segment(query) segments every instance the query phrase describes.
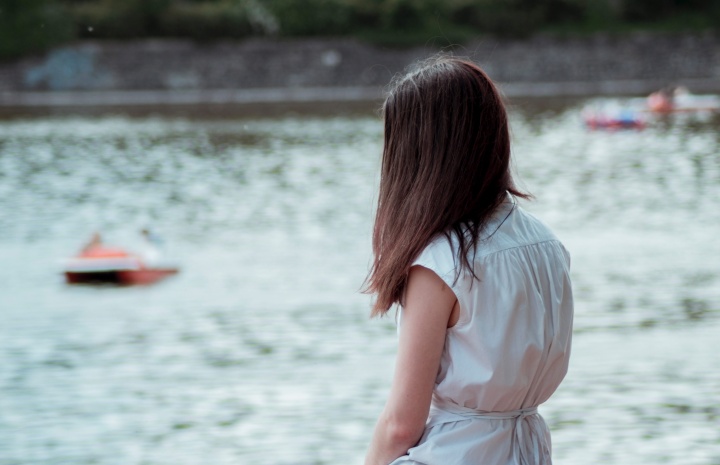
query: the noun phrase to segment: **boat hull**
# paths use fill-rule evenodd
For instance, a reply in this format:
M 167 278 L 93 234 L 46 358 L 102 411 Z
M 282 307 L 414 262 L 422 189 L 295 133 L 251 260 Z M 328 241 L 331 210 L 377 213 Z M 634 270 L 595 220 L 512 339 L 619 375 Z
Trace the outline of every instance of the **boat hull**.
M 105 284 L 103 283 L 122 285 L 146 285 L 154 283 L 172 275 L 177 274 L 179 270 L 176 268 L 160 268 L 158 269 L 113 270 L 91 271 L 65 271 L 65 276 L 67 284 Z
M 628 129 L 641 130 L 645 128 L 646 124 L 644 121 L 636 119 L 627 120 L 611 119 L 591 119 L 585 119 L 585 123 L 588 128 L 594 130 L 602 129 L 607 130 L 619 130 Z

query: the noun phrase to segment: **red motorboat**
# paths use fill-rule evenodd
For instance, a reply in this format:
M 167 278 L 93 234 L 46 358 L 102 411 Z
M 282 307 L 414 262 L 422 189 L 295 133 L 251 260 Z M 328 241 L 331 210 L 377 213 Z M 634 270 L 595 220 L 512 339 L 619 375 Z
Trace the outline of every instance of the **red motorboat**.
M 122 285 L 148 285 L 179 272 L 177 267 L 167 264 L 148 264 L 139 256 L 131 254 L 122 249 L 97 244 L 87 247 L 77 256 L 67 261 L 64 270 L 67 283 L 74 284 L 112 283 Z
M 720 112 L 720 96 L 712 95 L 701 95 L 691 94 L 686 87 L 681 86 L 670 89 L 662 89 L 649 95 L 647 99 L 647 110 L 653 113 L 663 114 L 678 113 L 705 113 Z
M 589 129 L 595 130 L 599 129 L 614 130 L 630 129 L 641 130 L 646 127 L 645 121 L 636 118 L 628 119 L 609 117 L 601 117 L 593 117 L 585 118 L 584 121 L 586 125 Z
M 628 109 L 588 109 L 583 110 L 582 115 L 583 120 L 587 128 L 594 130 L 600 129 L 609 130 L 619 130 L 628 129 L 641 130 L 646 127 L 646 120 L 638 113 Z

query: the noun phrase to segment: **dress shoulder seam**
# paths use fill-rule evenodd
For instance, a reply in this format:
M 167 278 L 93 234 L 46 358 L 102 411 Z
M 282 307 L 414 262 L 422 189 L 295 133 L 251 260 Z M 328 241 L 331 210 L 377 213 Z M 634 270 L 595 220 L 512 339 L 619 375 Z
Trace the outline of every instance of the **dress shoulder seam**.
M 484 258 L 504 252 L 516 249 L 522 248 L 549 243 L 553 242 L 560 243 L 559 239 L 555 238 L 549 238 L 547 239 L 529 243 L 516 245 L 489 252 L 476 255 L 476 258 Z

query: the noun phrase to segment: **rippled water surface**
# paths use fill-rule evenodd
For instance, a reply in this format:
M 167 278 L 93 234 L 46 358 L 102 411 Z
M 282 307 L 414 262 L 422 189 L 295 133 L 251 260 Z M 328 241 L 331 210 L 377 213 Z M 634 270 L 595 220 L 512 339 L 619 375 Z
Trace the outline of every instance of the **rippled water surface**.
M 317 116 L 303 112 L 268 116 L 134 115 L 109 110 L 100 114 L 10 117 L 0 123 L 0 464 L 359 464 L 390 384 L 396 333 L 392 319 L 368 320 L 369 298 L 358 292 L 370 260 L 370 233 L 382 132 L 380 120 L 371 111 Z M 579 122 L 578 112 L 587 101 L 517 101 L 511 110 L 516 167 L 523 184 L 538 200 L 523 205 L 549 223 L 572 251 L 577 316 L 573 360 L 565 383 L 541 411 L 553 430 L 555 463 L 719 465 L 720 457 L 720 117 L 699 114 L 655 121 L 643 132 L 587 132 Z M 181 274 L 151 287 L 74 287 L 63 284 L 61 260 L 75 252 L 93 231 L 101 231 L 108 243 L 139 248 L 138 229 L 150 226 L 164 237 L 168 250 L 183 264 Z

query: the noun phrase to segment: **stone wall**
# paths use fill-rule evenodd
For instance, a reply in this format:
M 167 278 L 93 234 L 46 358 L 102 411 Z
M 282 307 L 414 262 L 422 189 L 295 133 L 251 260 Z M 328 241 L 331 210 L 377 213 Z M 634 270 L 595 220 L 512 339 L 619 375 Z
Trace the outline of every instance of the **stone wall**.
M 7 63 L 0 63 L 0 91 L 6 96 L 15 93 L 49 91 L 176 91 L 328 88 L 356 88 L 381 89 L 393 75 L 415 60 L 436 52 L 433 48 L 398 49 L 375 47 L 349 39 L 303 40 L 286 41 L 267 39 L 199 44 L 188 41 L 83 42 L 55 49 L 44 55 Z M 492 77 L 511 93 L 530 95 L 557 94 L 626 93 L 641 92 L 672 83 L 683 82 L 696 91 L 720 92 L 720 36 L 713 34 L 676 36 L 651 34 L 637 34 L 626 37 L 598 36 L 570 39 L 539 37 L 522 41 L 488 39 L 453 50 L 455 54 L 470 57 L 481 64 Z

